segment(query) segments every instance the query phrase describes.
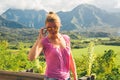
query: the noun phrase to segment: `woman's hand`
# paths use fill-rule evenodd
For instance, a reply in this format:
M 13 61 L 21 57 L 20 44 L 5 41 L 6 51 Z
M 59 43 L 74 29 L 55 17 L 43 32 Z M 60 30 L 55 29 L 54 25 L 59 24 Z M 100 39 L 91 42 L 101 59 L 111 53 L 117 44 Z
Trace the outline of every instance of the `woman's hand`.
M 46 32 L 47 32 L 46 28 L 41 28 L 39 31 L 39 33 L 38 38 L 41 39 L 46 36 Z

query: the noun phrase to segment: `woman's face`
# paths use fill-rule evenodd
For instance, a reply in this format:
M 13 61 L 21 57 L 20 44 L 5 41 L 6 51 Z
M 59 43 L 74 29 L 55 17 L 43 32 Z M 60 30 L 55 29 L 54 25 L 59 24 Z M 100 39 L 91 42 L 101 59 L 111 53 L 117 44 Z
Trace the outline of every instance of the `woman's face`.
M 48 22 L 47 21 L 46 26 L 48 33 L 54 35 L 58 33 L 60 28 L 60 22 Z

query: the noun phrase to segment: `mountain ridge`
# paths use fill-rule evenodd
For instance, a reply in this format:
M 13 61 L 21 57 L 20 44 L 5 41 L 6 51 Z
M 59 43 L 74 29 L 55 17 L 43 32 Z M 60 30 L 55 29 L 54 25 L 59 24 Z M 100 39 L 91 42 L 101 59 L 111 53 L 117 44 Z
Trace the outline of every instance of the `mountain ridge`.
M 114 32 L 115 32 L 117 29 L 119 33 L 120 25 L 120 14 L 118 13 L 114 13 L 108 12 L 99 8 L 98 8 L 95 6 L 87 4 L 82 4 L 80 5 L 79 5 L 70 11 L 65 11 L 67 12 L 60 11 L 56 13 L 60 16 L 62 24 L 61 30 L 74 31 L 105 31 L 109 32 L 110 29 L 113 33 Z M 1 15 L 4 18 L 8 20 L 10 20 L 18 22 L 30 28 L 32 27 L 38 29 L 41 27 L 45 26 L 45 23 L 44 23 L 46 15 L 48 12 L 44 10 L 38 10 L 40 11 L 32 10 L 25 10 L 13 9 L 9 9 Z M 104 30 L 105 28 L 109 30 Z M 113 31 L 112 30 L 111 29 L 113 29 Z
M 26 26 L 20 23 L 13 21 L 11 21 L 7 20 L 0 16 L 0 27 L 5 27 L 12 28 L 28 28 Z M 16 26 L 17 26 L 18 27 L 16 27 Z

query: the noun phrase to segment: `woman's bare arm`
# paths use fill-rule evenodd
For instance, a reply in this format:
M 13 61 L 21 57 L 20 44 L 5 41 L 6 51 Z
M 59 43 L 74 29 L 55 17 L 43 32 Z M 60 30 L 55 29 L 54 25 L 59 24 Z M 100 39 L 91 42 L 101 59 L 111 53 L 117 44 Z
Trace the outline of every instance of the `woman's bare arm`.
M 28 55 L 28 59 L 32 61 L 33 60 L 37 58 L 40 54 L 41 53 L 43 48 L 42 43 L 42 38 L 44 37 L 43 34 L 43 29 L 40 29 L 39 35 L 36 41 L 33 46 L 30 50 Z
M 70 53 L 70 68 L 72 72 L 74 79 L 74 80 L 78 80 L 77 77 L 76 65 L 72 55 L 72 53 Z
M 41 52 L 43 48 L 41 42 L 42 41 L 37 39 L 33 46 L 29 52 L 28 57 L 29 60 L 31 61 L 37 58 Z

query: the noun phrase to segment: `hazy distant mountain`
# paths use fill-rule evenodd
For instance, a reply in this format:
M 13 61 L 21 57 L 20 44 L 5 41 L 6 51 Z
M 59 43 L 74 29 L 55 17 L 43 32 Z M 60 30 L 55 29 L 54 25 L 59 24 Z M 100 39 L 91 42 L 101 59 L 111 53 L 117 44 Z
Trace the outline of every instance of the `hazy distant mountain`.
M 101 28 L 105 29 L 105 26 L 107 28 L 120 27 L 120 14 L 118 13 L 111 13 L 104 11 L 106 10 L 101 10 L 101 9 L 91 5 L 85 4 L 81 5 L 80 5 L 75 8 L 71 11 L 67 12 L 58 12 L 58 13 L 60 16 L 62 20 L 64 28 L 65 27 L 67 27 L 71 29 L 71 27 L 82 30 L 89 29 L 96 29 L 94 28 L 99 29 Z M 65 26 L 67 25 L 71 24 L 70 23 L 74 26 Z M 66 22 L 67 21 L 69 22 Z
M 40 28 L 40 26 L 44 26 L 45 17 L 46 15 L 46 11 L 42 10 L 38 11 L 34 10 L 27 10 L 13 9 L 9 9 L 4 13 L 2 15 L 3 17 L 9 20 L 13 20 L 14 21 L 19 22 L 29 27 Z
M 114 32 L 118 30 L 119 32 L 120 28 L 120 14 L 118 13 L 106 12 L 108 11 L 103 10 L 92 5 L 84 4 L 78 6 L 77 7 L 70 11 L 65 12 L 59 11 L 61 12 L 58 12 L 59 17 L 60 16 L 62 23 L 62 30 L 71 30 L 86 31 L 86 30 L 89 31 L 109 31 Z M 47 12 L 44 10 L 37 11 L 33 10 L 24 10 L 14 9 L 10 9 L 6 11 L 6 12 L 2 14 L 2 18 L 3 17 L 6 19 L 15 21 L 28 26 L 29 27 L 39 28 L 43 26 L 44 26 L 45 17 Z
M 14 21 L 10 21 L 5 19 L 0 16 L 0 27 L 4 27 L 15 28 L 25 28 L 25 26 L 19 23 Z

